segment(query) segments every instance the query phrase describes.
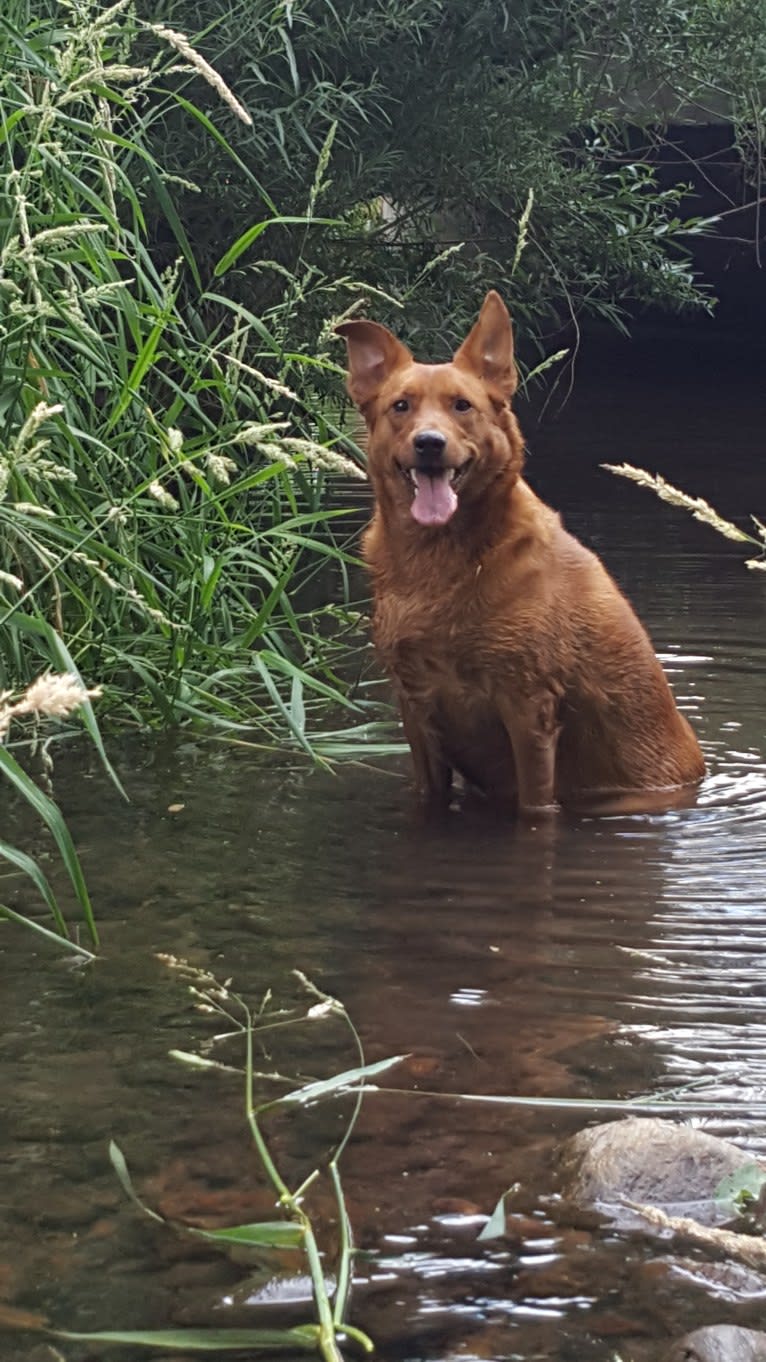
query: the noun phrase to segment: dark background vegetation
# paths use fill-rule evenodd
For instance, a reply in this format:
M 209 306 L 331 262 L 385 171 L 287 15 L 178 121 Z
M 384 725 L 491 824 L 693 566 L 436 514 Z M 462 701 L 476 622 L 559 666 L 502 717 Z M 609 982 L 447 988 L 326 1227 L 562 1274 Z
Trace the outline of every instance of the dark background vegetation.
M 704 308 L 744 267 L 750 278 L 759 265 L 761 189 L 766 15 L 762 4 L 723 0 L 555 3 L 385 0 L 374 4 L 316 0 L 300 5 L 185 3 L 163 10 L 167 22 L 190 31 L 253 115 L 253 129 L 226 129 L 283 214 L 304 213 L 320 152 L 331 127 L 337 127 L 317 206 L 344 225 L 339 229 L 266 238 L 258 255 L 303 271 L 307 290 L 294 324 L 313 339 L 331 308 L 347 303 L 356 281 L 392 296 L 371 305 L 426 347 L 458 339 L 487 285 L 503 287 L 524 333 L 542 346 L 562 326 L 595 317 L 617 325 L 646 307 L 675 311 Z M 151 144 L 162 163 L 195 181 L 201 191 L 182 198 L 199 260 L 208 263 L 263 210 L 248 186 L 176 105 L 152 125 Z M 251 254 L 231 286 L 267 308 L 280 298 L 280 281 Z M 195 81 L 193 98 L 213 115 L 215 94 Z M 532 192 L 525 248 L 517 259 L 519 222 Z M 433 269 L 440 248 L 452 244 L 456 250 Z M 716 241 L 696 246 L 701 231 Z M 738 295 L 752 301 L 751 285 Z

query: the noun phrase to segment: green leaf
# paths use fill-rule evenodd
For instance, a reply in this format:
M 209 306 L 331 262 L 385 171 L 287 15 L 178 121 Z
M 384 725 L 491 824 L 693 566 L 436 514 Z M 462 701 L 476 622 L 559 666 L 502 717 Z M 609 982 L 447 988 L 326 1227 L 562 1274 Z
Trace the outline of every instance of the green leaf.
M 27 107 L 23 107 L 17 109 L 6 119 L 0 124 L 0 144 L 6 141 L 10 133 L 21 118 L 31 113 L 32 109 Z
M 313 690 L 337 704 L 352 710 L 358 709 L 356 704 L 336 689 L 324 683 L 317 677 L 301 669 L 284 657 L 270 650 L 263 649 L 256 656 L 256 662 L 266 665 L 268 669 L 279 671 L 288 677 L 293 678 L 298 674 L 304 687 Z
M 505 1203 L 508 1193 L 504 1192 L 498 1201 L 490 1217 L 478 1236 L 478 1242 L 496 1239 L 504 1236 L 506 1231 L 506 1214 Z
M 39 788 L 7 750 L 0 745 L 0 768 L 26 801 L 45 822 L 53 836 L 68 873 L 87 925 L 91 939 L 95 945 L 100 944 L 92 907 L 81 866 L 69 832 L 59 809 Z
M 188 236 L 163 179 L 162 175 L 158 173 L 154 161 L 150 158 L 148 162 L 148 172 L 154 193 L 177 241 L 197 287 L 201 291 L 202 283 L 197 264 Z
M 246 179 L 255 186 L 269 209 L 272 213 L 277 214 L 276 205 L 266 190 L 246 163 L 240 158 L 226 139 L 219 131 L 214 124 L 200 108 L 175 91 L 166 89 L 157 92 L 163 93 L 177 102 L 182 108 L 199 122 L 209 134 L 225 151 L 242 172 Z
M 134 398 L 138 396 L 142 381 L 153 363 L 160 340 L 169 323 L 168 311 L 166 308 L 156 319 L 149 334 L 137 354 L 121 395 L 116 403 L 106 428 L 107 433 L 111 432 Z
M 34 860 L 25 853 L 5 842 L 0 840 L 0 856 L 21 870 L 33 880 L 41 896 L 49 908 L 60 935 L 65 938 L 69 937 L 68 927 L 51 888 L 43 872 Z
M 143 1203 L 134 1189 L 125 1158 L 116 1142 L 111 1140 L 109 1144 L 109 1157 L 121 1185 L 129 1198 L 141 1211 L 152 1219 L 162 1224 L 166 1223 L 163 1218 Z
M 273 586 L 271 590 L 264 600 L 257 614 L 242 637 L 242 645 L 243 649 L 250 648 L 257 638 L 263 634 L 265 626 L 272 614 L 295 570 L 293 563 L 289 563 Z
M 386 1072 L 403 1061 L 407 1056 L 399 1055 L 378 1062 L 345 1071 L 329 1079 L 313 1082 L 262 1105 L 258 1110 L 272 1109 L 289 1104 L 304 1104 L 311 1103 L 334 1092 L 354 1089 L 364 1085 L 367 1079 Z
M 76 1332 L 52 1330 L 50 1335 L 63 1340 L 95 1343 L 131 1345 L 159 1349 L 207 1352 L 261 1349 L 316 1351 L 319 1331 L 317 1325 L 305 1325 L 283 1330 L 251 1329 L 188 1329 L 136 1331 Z
M 196 1236 L 215 1242 L 260 1247 L 286 1248 L 301 1247 L 304 1241 L 304 1230 L 299 1224 L 286 1221 L 244 1224 L 237 1226 L 208 1230 L 185 1226 L 184 1228 Z
M 17 912 L 5 905 L 0 904 L 0 916 L 30 929 L 49 940 L 87 960 L 92 960 L 96 958 L 92 953 L 66 937 L 45 927 L 40 923 Z
M 289 65 L 294 92 L 296 96 L 300 94 L 300 83 L 295 55 L 293 47 L 287 32 L 283 27 L 277 25 L 277 30 L 282 40 L 285 50 Z
M 736 1211 L 741 1211 L 752 1201 L 757 1199 L 766 1182 L 766 1168 L 755 1162 L 749 1162 L 722 1179 L 716 1188 L 714 1196 L 716 1201 L 720 1202 Z
M 297 674 L 292 678 L 290 705 L 291 725 L 301 738 L 305 737 L 305 724 L 306 720 L 305 705 L 303 695 L 303 684 L 301 676 Z
M 266 219 L 251 226 L 230 246 L 214 267 L 214 276 L 218 278 L 225 274 L 241 255 L 246 250 L 258 239 L 267 228 L 277 225 L 316 225 L 339 226 L 339 222 L 335 219 L 298 216 L 279 216 Z
M 300 1225 L 286 1221 L 252 1223 L 209 1230 L 168 1221 L 147 1206 L 139 1197 L 135 1190 L 124 1155 L 114 1140 L 109 1143 L 109 1157 L 122 1187 L 129 1198 L 142 1212 L 158 1223 L 169 1224 L 185 1233 L 213 1242 L 237 1244 L 246 1246 L 283 1248 L 300 1247 L 305 1236 Z

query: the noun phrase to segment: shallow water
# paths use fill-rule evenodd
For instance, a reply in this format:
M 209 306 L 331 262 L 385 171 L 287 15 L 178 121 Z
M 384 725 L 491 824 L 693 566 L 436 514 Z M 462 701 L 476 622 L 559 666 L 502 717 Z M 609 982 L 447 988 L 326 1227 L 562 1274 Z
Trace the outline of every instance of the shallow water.
M 353 1318 L 376 1337 L 381 1355 L 406 1359 L 482 1358 L 649 1362 L 667 1340 L 698 1324 L 726 1320 L 757 1327 L 764 1307 L 756 1284 L 710 1287 L 685 1251 L 686 1268 L 674 1268 L 670 1245 L 612 1231 L 556 1202 L 552 1159 L 561 1137 L 610 1114 L 609 1102 L 677 1096 L 697 1105 L 703 1127 L 766 1155 L 766 642 L 766 576 L 744 570 L 741 550 L 596 466 L 625 460 L 659 470 L 728 513 L 763 512 L 763 411 L 754 401 L 752 375 L 734 370 L 716 382 L 711 352 L 699 372 L 671 380 L 667 357 L 642 353 L 640 371 L 614 378 L 608 356 L 596 355 L 561 419 L 531 434 L 530 477 L 576 532 L 600 552 L 648 624 L 680 701 L 700 734 L 711 767 L 695 808 L 601 819 L 564 816 L 539 827 L 516 826 L 467 809 L 439 827 L 423 827 L 408 795 L 405 760 L 346 767 L 333 776 L 234 749 L 182 742 L 112 746 L 132 803 L 125 807 L 87 756 L 59 754 L 55 782 L 82 853 L 102 932 L 104 959 L 78 970 L 13 926 L 1 929 L 0 1299 L 75 1329 L 256 1322 L 250 1267 L 195 1248 L 138 1216 L 118 1187 L 106 1153 L 109 1138 L 119 1141 L 145 1198 L 168 1216 L 212 1225 L 270 1216 L 246 1134 L 237 1078 L 182 1069 L 167 1056 L 170 1049 L 194 1050 L 224 1028 L 195 1007 L 184 980 L 156 956 L 168 952 L 227 980 L 254 1003 L 271 987 L 275 1007 L 303 999 L 294 967 L 346 1004 L 372 1061 L 393 1053 L 409 1056 L 383 1083 L 397 1092 L 370 1095 L 344 1160 L 346 1194 L 358 1242 L 375 1256 L 362 1262 Z M 356 1062 L 340 1021 L 264 1033 L 260 1066 L 304 1079 L 328 1075 Z M 348 1104 L 332 1101 L 275 1124 L 275 1150 L 290 1178 L 299 1180 L 342 1134 Z M 604 1112 L 547 1105 L 506 1106 L 457 1100 L 452 1094 L 598 1099 Z M 504 1239 L 482 1242 L 476 1237 L 502 1191 L 518 1182 Z M 41 1361 L 53 1354 L 25 1335 L 0 1334 L 0 1358 Z M 314 1201 L 324 1243 L 333 1243 L 331 1200 L 321 1190 Z M 215 1055 L 237 1064 L 237 1042 L 224 1042 Z M 70 1345 L 66 1357 L 103 1357 Z

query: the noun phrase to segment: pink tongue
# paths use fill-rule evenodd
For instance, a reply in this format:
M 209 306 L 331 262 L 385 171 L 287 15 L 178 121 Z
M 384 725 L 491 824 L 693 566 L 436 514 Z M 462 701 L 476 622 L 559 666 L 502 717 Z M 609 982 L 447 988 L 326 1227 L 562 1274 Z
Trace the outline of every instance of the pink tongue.
M 448 521 L 457 508 L 457 497 L 451 485 L 446 472 L 435 476 L 430 476 L 423 473 L 413 472 L 416 488 L 415 496 L 411 508 L 411 513 L 417 522 L 423 525 L 442 525 Z

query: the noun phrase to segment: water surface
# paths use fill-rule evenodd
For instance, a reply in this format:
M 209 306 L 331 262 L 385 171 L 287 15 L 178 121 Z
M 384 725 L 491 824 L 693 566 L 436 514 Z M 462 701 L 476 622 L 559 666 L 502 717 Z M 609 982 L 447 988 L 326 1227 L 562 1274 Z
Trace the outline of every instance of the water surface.
M 575 532 L 601 553 L 649 627 L 682 706 L 701 737 L 711 767 L 694 809 L 596 819 L 562 816 L 546 826 L 518 826 L 468 809 L 440 827 L 423 827 L 408 793 L 406 760 L 360 763 L 330 774 L 308 770 L 298 758 L 265 761 L 257 752 L 190 741 L 114 744 L 112 752 L 132 801 L 123 807 L 87 754 L 59 754 L 55 782 L 82 853 L 103 936 L 104 957 L 81 970 L 13 926 L 0 929 L 2 1112 L 0 1116 L 0 1298 L 76 1329 L 255 1322 L 248 1265 L 195 1249 L 137 1215 L 118 1187 L 106 1156 L 110 1137 L 121 1143 L 143 1194 L 169 1216 L 204 1224 L 253 1219 L 271 1214 L 243 1124 L 240 1084 L 226 1074 L 201 1075 L 175 1065 L 167 1051 L 197 1049 L 223 1027 L 196 1008 L 183 977 L 156 957 L 169 952 L 228 980 L 253 1003 L 272 988 L 276 1007 L 303 999 L 294 967 L 347 1004 L 371 1061 L 395 1053 L 409 1057 L 385 1082 L 401 1091 L 369 1097 L 344 1161 L 349 1208 L 359 1244 L 374 1255 L 362 1264 L 353 1318 L 375 1336 L 382 1356 L 409 1360 L 459 1358 L 649 1362 L 665 1340 L 701 1323 L 727 1320 L 757 1327 L 764 1307 L 757 1286 L 715 1290 L 669 1245 L 616 1233 L 556 1202 L 553 1160 L 559 1141 L 599 1115 L 576 1108 L 484 1105 L 456 1100 L 451 1093 L 615 1100 L 680 1096 L 709 1106 L 694 1120 L 766 1155 L 766 913 L 765 575 L 745 571 L 740 550 L 631 485 L 598 471 L 599 462 L 625 460 L 659 470 L 733 514 L 763 510 L 762 417 L 748 375 L 733 371 L 715 384 L 715 355 L 706 351 L 702 369 L 680 377 L 652 353 L 618 383 L 609 356 L 597 355 L 556 424 L 531 430 L 530 477 Z M 328 1075 L 356 1062 L 341 1023 L 330 1020 L 299 1030 L 264 1032 L 261 1067 L 304 1078 Z M 276 1124 L 275 1152 L 295 1181 L 325 1155 L 344 1128 L 348 1105 L 336 1101 Z M 504 1239 L 480 1243 L 477 1233 L 503 1190 L 518 1182 Z M 38 1342 L 1 1334 L 0 1357 L 39 1362 L 53 1355 Z M 331 1201 L 322 1191 L 313 1202 L 328 1247 L 333 1236 Z M 236 1064 L 235 1041 L 214 1052 Z M 71 1350 L 65 1356 L 102 1358 L 103 1351 Z

